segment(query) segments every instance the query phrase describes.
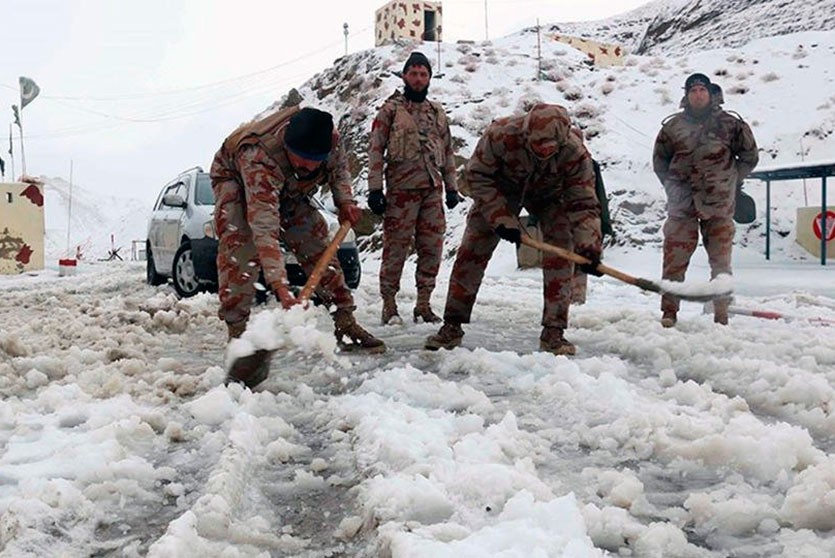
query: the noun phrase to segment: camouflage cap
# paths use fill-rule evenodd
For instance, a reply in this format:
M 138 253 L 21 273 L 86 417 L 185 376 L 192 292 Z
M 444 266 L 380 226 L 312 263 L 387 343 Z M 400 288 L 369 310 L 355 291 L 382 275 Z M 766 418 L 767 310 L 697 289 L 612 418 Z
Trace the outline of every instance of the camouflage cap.
M 537 104 L 526 115 L 523 122 L 523 127 L 528 146 L 537 145 L 543 148 L 555 151 L 567 141 L 570 130 L 570 119 L 566 109 L 558 105 L 548 104 Z

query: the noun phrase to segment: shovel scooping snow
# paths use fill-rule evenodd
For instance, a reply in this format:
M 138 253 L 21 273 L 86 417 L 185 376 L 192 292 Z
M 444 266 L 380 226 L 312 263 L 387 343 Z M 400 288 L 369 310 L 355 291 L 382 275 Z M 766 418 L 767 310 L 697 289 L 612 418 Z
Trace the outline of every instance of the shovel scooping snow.
M 668 281 L 664 280 L 657 282 L 642 278 L 637 278 L 601 263 L 596 268 L 598 272 L 648 291 L 675 296 L 680 299 L 685 300 L 702 302 L 729 297 L 733 292 L 731 279 L 729 275 L 718 277 L 709 283 L 695 284 L 688 284 Z M 522 235 L 521 239 L 522 243 L 538 250 L 554 254 L 578 264 L 588 264 L 592 262 L 584 257 L 569 250 L 537 240 L 528 235 Z
M 255 317 L 239 339 L 233 339 L 227 348 L 226 363 L 227 376 L 226 383 L 238 382 L 252 388 L 267 379 L 271 357 L 278 350 L 284 348 L 291 344 L 295 346 L 306 346 L 311 342 L 320 339 L 322 335 L 310 335 L 309 328 L 299 327 L 312 312 L 306 312 L 307 303 L 320 281 L 323 274 L 351 227 L 350 221 L 341 223 L 340 227 L 318 260 L 298 297 L 300 304 L 285 311 L 264 312 Z M 319 346 L 324 354 L 331 354 L 335 346 L 335 340 L 329 348 Z

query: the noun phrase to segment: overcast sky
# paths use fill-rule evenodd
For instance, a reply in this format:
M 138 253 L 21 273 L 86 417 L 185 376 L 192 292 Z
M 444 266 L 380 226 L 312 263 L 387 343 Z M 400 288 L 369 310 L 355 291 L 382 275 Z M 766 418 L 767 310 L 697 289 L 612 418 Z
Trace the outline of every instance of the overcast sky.
M 41 95 L 22 112 L 27 173 L 68 179 L 72 160 L 73 182 L 93 192 L 153 200 L 163 184 L 181 170 L 199 164 L 207 170 L 218 145 L 230 131 L 345 53 L 344 23 L 348 23 L 348 51 L 353 52 L 373 47 L 373 13 L 384 1 L 372 0 L 294 2 L 257 0 L 146 0 L 140 1 L 81 0 L 0 0 L 0 19 L 4 46 L 0 61 L 0 115 L 0 156 L 6 160 L 6 180 L 12 176 L 8 152 L 9 127 L 13 121 L 11 105 L 19 103 L 18 75 L 30 77 L 41 87 Z M 497 38 L 534 24 L 601 19 L 648 3 L 643 0 L 528 1 L 524 0 L 448 0 L 444 1 L 444 40 Z M 14 126 L 15 174 L 21 175 L 20 143 Z

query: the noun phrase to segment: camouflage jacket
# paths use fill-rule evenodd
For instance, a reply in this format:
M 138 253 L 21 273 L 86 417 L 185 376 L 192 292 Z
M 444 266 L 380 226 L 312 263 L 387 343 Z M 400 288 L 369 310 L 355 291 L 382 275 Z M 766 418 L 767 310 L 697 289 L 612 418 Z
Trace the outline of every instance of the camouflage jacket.
M 539 104 L 525 115 L 501 118 L 494 121 L 482 136 L 467 166 L 466 175 L 476 209 L 481 211 L 493 228 L 501 225 L 519 227 L 514 209 L 521 203 L 536 216 L 536 207 L 543 204 L 558 204 L 563 207 L 570 221 L 574 237 L 575 248 L 600 252 L 601 238 L 600 205 L 595 190 L 595 176 L 591 157 L 584 144 L 578 130 L 573 130 L 566 110 L 562 106 Z M 556 144 L 557 152 L 543 160 L 534 154 L 529 145 L 541 141 L 548 141 Z
M 694 210 L 699 218 L 728 217 L 733 215 L 736 186 L 751 172 L 758 162 L 758 148 L 750 127 L 740 118 L 715 106 L 704 117 L 698 117 L 688 109 L 665 120 L 655 142 L 653 156 L 653 169 L 666 190 L 668 201 L 668 211 L 671 216 L 686 216 Z
M 246 125 L 229 136 L 215 156 L 210 172 L 213 184 L 227 180 L 236 181 L 243 194 L 240 199 L 245 206 L 246 218 L 252 232 L 252 239 L 258 252 L 267 282 L 271 284 L 285 276 L 279 240 L 281 224 L 280 205 L 296 203 L 312 195 L 325 183 L 330 187 L 336 207 L 354 203 L 349 171 L 344 149 L 338 137 L 324 167 L 313 177 L 303 180 L 297 179 L 284 146 L 284 136 L 291 112 L 286 119 L 281 119 L 272 127 L 262 133 L 249 133 L 248 130 L 257 127 L 258 122 Z
M 385 167 L 386 188 L 390 190 L 441 188 L 443 182 L 447 191 L 457 191 L 454 155 L 448 121 L 442 106 L 438 103 L 427 100 L 419 103 L 408 101 L 401 92 L 397 91 L 388 98 L 376 116 L 372 126 L 368 156 L 369 172 L 368 179 L 369 191 L 383 189 L 383 172 Z

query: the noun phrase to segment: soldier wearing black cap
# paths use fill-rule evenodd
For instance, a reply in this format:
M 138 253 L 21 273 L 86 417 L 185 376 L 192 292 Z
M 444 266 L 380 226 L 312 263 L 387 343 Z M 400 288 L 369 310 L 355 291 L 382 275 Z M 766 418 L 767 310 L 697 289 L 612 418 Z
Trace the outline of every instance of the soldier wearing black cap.
M 413 316 L 415 321 L 437 322 L 441 319 L 432 311 L 430 300 L 440 266 L 445 228 L 444 202 L 450 211 L 461 201 L 457 190 L 455 162 L 449 125 L 443 107 L 438 103 L 426 99 L 432 72 L 428 59 L 421 52 L 413 52 L 404 64 L 402 75 L 404 86 L 402 93 L 398 90 L 388 98 L 373 121 L 369 150 L 368 205 L 374 213 L 385 216 L 383 226 L 383 251 L 380 272 L 380 291 L 383 303 L 381 320 L 383 324 L 402 323 L 395 300 L 398 291 L 404 265 L 413 244 L 417 253 L 416 285 L 417 298 Z
M 211 169 L 212 186 L 215 198 L 214 224 L 218 239 L 218 291 L 220 302 L 219 316 L 226 323 L 230 339 L 240 336 L 245 330 L 255 294 L 255 284 L 260 266 L 268 285 L 276 294 L 285 310 L 298 303 L 289 289 L 279 239 L 294 253 L 305 272 L 310 273 L 328 244 L 328 226 L 321 214 L 309 202 L 309 197 L 317 191 L 320 184 L 328 184 L 339 212 L 339 221 L 355 224 L 363 214 L 354 201 L 346 157 L 330 114 L 316 109 L 292 107 L 278 112 L 262 120 L 241 126 L 227 138 L 215 156 Z M 336 339 L 344 349 L 383 352 L 385 345 L 358 325 L 353 316 L 355 307 L 352 295 L 346 283 L 336 258 L 326 270 L 315 293 L 326 304 L 335 306 L 334 318 Z M 251 368 L 234 370 L 228 381 L 238 381 L 252 387 L 265 379 L 269 368 L 269 355 L 262 352 L 260 359 L 253 359 Z
M 737 187 L 758 163 L 758 149 L 751 128 L 737 115 L 722 110 L 713 85 L 705 74 L 695 73 L 685 79 L 683 111 L 665 119 L 654 146 L 653 167 L 666 192 L 668 215 L 663 228 L 664 242 L 663 279 L 683 282 L 692 255 L 697 247 L 700 233 L 707 253 L 712 279 L 721 274 L 731 274 L 731 255 L 735 228 L 733 219 Z M 676 324 L 679 304 L 675 297 L 664 295 L 661 302 L 662 317 L 661 322 L 664 327 L 672 327 Z M 714 305 L 714 322 L 727 325 L 729 301 L 716 301 Z

